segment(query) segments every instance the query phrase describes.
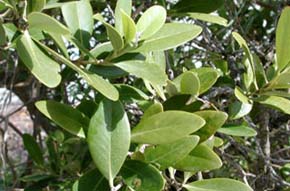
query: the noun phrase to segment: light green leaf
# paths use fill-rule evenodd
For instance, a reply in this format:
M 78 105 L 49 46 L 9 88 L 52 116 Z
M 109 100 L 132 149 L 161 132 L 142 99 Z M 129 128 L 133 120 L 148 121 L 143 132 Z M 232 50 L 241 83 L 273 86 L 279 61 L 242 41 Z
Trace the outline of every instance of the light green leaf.
M 290 114 L 290 100 L 288 99 L 276 96 L 261 96 L 261 97 L 254 99 L 256 101 L 260 103 L 271 107 L 279 110 L 287 114 Z
M 186 13 L 186 15 L 194 19 L 196 19 L 204 21 L 213 23 L 218 24 L 223 26 L 227 26 L 228 25 L 228 21 L 224 18 L 216 15 L 207 14 L 203 13 Z
M 232 119 L 238 119 L 245 116 L 246 115 L 252 110 L 253 105 L 249 103 L 243 103 L 238 101 L 234 101 L 236 102 L 231 103 L 229 107 L 229 118 Z
M 193 96 L 197 96 L 199 93 L 200 86 L 200 82 L 198 76 L 194 73 L 189 71 L 184 73 L 183 74 L 180 83 L 180 90 L 182 94 L 188 94 Z
M 60 82 L 61 81 L 61 77 L 59 73 L 60 72 L 60 68 L 59 64 L 46 55 L 34 42 L 30 37 L 28 31 L 25 31 L 23 35 L 18 39 L 16 44 L 17 48 L 17 51 L 21 59 L 26 66 L 37 79 L 41 82 L 48 87 L 52 88 L 57 86 Z
M 196 147 L 199 141 L 199 137 L 197 136 L 188 136 L 171 143 L 167 144 L 164 144 L 153 147 L 147 147 L 144 154 L 145 155 L 145 159 L 147 162 L 154 163 L 158 163 L 161 167 L 162 170 L 167 168 L 173 165 L 184 158 L 187 155 Z
M 29 155 L 34 162 L 39 165 L 43 165 L 44 161 L 43 155 L 41 150 L 39 146 L 35 140 L 32 136 L 28 134 L 24 134 L 22 137 L 24 146 L 27 151 L 28 151 Z
M 286 6 L 282 12 L 277 26 L 276 35 L 276 47 L 277 61 L 278 71 L 281 71 L 289 64 L 290 60 L 290 56 L 289 52 L 290 52 L 289 46 L 290 42 L 290 24 L 289 20 L 290 14 L 290 7 L 288 7 Z
M 114 101 L 118 100 L 119 96 L 119 94 L 117 90 L 112 84 L 105 80 L 101 77 L 91 72 L 86 70 L 87 69 L 82 69 L 77 66 L 74 64 L 69 60 L 64 57 L 48 47 L 38 42 L 38 43 L 41 47 L 47 51 L 55 57 L 60 61 L 62 62 L 72 69 L 79 73 L 87 82 L 90 85 L 106 97 Z
M 140 161 L 134 160 L 129 160 L 128 162 L 127 160 L 121 170 L 120 174 L 128 186 L 135 191 L 159 191 L 163 190 L 165 185 L 165 181 L 162 176 L 160 172 L 154 167 L 153 166 Z
M 251 103 L 249 99 L 244 93 L 238 86 L 236 86 L 234 92 L 236 98 L 241 102 L 246 104 L 250 104 Z
M 101 190 L 105 191 L 106 190 L 110 190 L 110 187 L 107 181 L 103 175 L 96 169 L 95 169 L 86 173 L 82 176 L 81 176 L 79 180 L 78 180 L 74 183 L 72 191 L 96 191 Z
M 141 120 L 143 120 L 152 116 L 159 113 L 163 112 L 163 105 L 161 103 L 157 102 L 157 103 L 152 104 L 144 113 Z
M 40 12 L 44 7 L 46 3 L 46 0 L 28 0 L 27 3 L 27 11 L 28 13 L 33 12 Z
M 42 13 L 36 12 L 34 12 L 28 15 L 29 30 L 34 30 L 45 31 L 51 33 L 62 35 L 69 35 L 70 33 L 70 31 L 63 25 L 58 21 L 50 16 Z
M 212 68 L 207 67 L 204 67 L 200 68 L 189 70 L 197 74 L 200 82 L 200 87 L 199 94 L 205 93 L 208 90 L 214 85 L 219 77 L 219 74 L 217 70 Z
M 131 16 L 132 6 L 132 0 L 118 0 L 116 5 L 115 12 L 115 26 L 116 30 L 121 34 L 122 37 L 124 35 L 123 32 L 122 14 L 121 11 L 123 10 L 129 17 Z
M 127 156 L 130 144 L 130 126 L 128 118 L 121 103 L 119 102 L 113 102 L 108 100 L 104 100 L 100 102 L 98 109 L 92 118 L 90 122 L 87 141 L 91 155 L 95 164 L 100 171 L 106 178 L 109 182 L 111 187 L 113 186 L 113 180 L 121 168 Z
M 57 34 L 52 32 L 48 33 L 47 33 L 51 39 L 55 42 L 56 45 L 60 50 L 66 58 L 69 58 L 68 50 L 67 49 L 65 42 L 62 35 Z
M 275 96 L 281 97 L 288 98 L 290 99 L 290 94 L 286 91 L 265 91 L 267 92 L 260 93 L 260 95 Z
M 131 51 L 136 52 L 142 52 L 157 51 L 161 51 L 171 49 L 183 44 L 191 40 L 196 37 L 201 33 L 202 29 L 201 27 L 194 25 L 190 24 L 176 23 L 167 23 L 169 24 L 164 24 L 162 28 L 155 34 L 153 36 L 146 40 L 141 44 L 139 48 Z
M 270 82 L 266 89 L 286 89 L 290 88 L 290 71 L 286 71 L 288 72 L 284 72 L 279 74 L 272 80 Z
M 235 180 L 223 178 L 215 178 L 213 179 L 201 180 L 197 181 L 184 185 L 185 188 L 189 191 L 253 191 L 250 187 L 243 183 Z
M 224 0 L 196 0 L 192 1 L 184 0 L 180 0 L 179 2 L 172 7 L 174 13 L 175 12 L 182 13 L 189 12 L 208 13 L 212 12 L 216 10 L 224 4 Z
M 244 75 L 244 82 L 246 89 L 249 89 L 252 83 L 253 84 L 254 84 L 257 89 L 257 85 L 255 79 L 255 65 L 253 55 L 252 55 L 248 46 L 246 42 L 240 34 L 236 32 L 233 32 L 232 34 L 235 40 L 237 41 L 241 48 L 243 48 L 244 52 L 245 52 L 245 56 L 243 59 L 243 63 L 245 67 L 246 71 L 246 72 Z
M 156 64 L 148 63 L 147 63 L 143 61 L 133 60 L 129 60 L 131 61 L 127 61 L 116 63 L 114 65 L 126 71 L 131 74 L 135 75 L 136 76 L 147 80 L 153 84 L 160 85 L 164 85 L 166 84 L 167 76 L 164 71 L 162 71 L 160 67 L 159 68 Z
M 85 47 L 89 47 L 90 34 L 91 35 L 92 34 L 94 22 L 93 21 L 93 13 L 92 8 L 90 4 L 90 1 L 86 0 L 81 0 L 83 1 L 79 1 L 67 3 L 62 6 L 61 9 L 64 19 L 71 32 Z
M 222 166 L 222 162 L 216 153 L 213 152 L 209 147 L 204 144 L 201 144 L 196 147 L 190 152 L 188 156 L 187 156 L 176 164 L 173 167 L 179 170 L 193 172 L 204 171 L 216 169 L 220 168 Z
M 194 114 L 186 112 L 180 111 L 164 111 L 166 112 L 159 113 L 152 116 L 143 120 L 133 129 L 132 134 L 131 141 L 136 143 L 159 144 L 163 144 L 173 142 L 190 134 L 196 131 L 202 127 L 206 122 L 200 117 Z
M 218 132 L 229 135 L 236 136 L 249 137 L 258 135 L 257 134 L 257 132 L 253 129 L 249 127 L 241 125 L 232 125 L 234 126 L 229 126 L 223 127 L 219 129 L 218 128 Z
M 146 39 L 150 37 L 156 33 L 158 31 L 159 31 L 164 24 L 166 20 L 166 10 L 162 6 L 156 5 L 151 7 L 144 12 L 139 20 L 138 19 L 137 26 L 137 32 L 140 33 L 140 39 Z
M 39 101 L 35 103 L 35 105 L 39 111 L 62 128 L 71 133 L 82 138 L 86 138 L 84 131 L 88 129 L 89 121 L 89 119 L 82 113 L 76 109 L 75 109 L 70 106 L 53 101 L 48 100 L 46 101 Z
M 136 26 L 134 22 L 131 18 L 132 17 L 128 16 L 122 9 L 121 14 L 122 14 L 123 32 L 126 42 L 129 43 L 135 39 L 136 37 L 136 30 L 137 32 Z
M 113 47 L 111 43 L 112 42 L 104 42 L 106 43 L 102 43 L 98 45 L 91 50 L 90 51 L 91 54 L 96 58 L 102 54 L 102 53 L 109 52 L 113 51 Z
M 206 124 L 200 129 L 196 132 L 194 134 L 198 135 L 200 138 L 200 142 L 202 142 L 206 140 L 212 136 L 226 121 L 228 116 L 225 112 L 210 110 L 206 110 L 193 113 L 203 118 L 206 122 Z
M 103 23 L 106 28 L 109 39 L 111 42 L 112 46 L 113 46 L 115 51 L 117 51 L 121 50 L 124 46 L 123 38 L 122 37 L 120 33 L 111 25 L 105 22 L 103 22 Z

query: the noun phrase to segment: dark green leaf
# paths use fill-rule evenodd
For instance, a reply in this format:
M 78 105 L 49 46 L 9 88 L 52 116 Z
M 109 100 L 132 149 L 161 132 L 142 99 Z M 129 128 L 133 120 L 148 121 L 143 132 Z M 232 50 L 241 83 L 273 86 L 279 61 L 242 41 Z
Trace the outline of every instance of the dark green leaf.
M 28 13 L 33 12 L 37 12 L 41 11 L 44 7 L 46 3 L 46 0 L 28 0 L 27 3 L 27 11 Z
M 206 122 L 200 117 L 194 114 L 186 112 L 180 111 L 165 111 L 167 112 L 158 113 L 141 121 L 133 130 L 132 133 L 131 141 L 136 143 L 159 144 L 163 144 L 173 142 L 194 132 L 201 128 Z
M 39 146 L 35 140 L 32 136 L 28 134 L 24 134 L 22 137 L 25 149 L 28 151 L 29 155 L 34 162 L 39 165 L 43 165 L 44 164 L 44 160 L 42 152 Z
M 130 188 L 135 190 L 136 191 L 160 191 L 164 190 L 165 182 L 159 171 L 154 167 L 148 164 L 141 162 L 142 161 L 128 160 L 130 161 L 126 161 L 120 173 L 125 182 Z
M 196 0 L 192 1 L 184 0 L 180 0 L 172 9 L 176 12 L 180 13 L 191 12 L 208 13 L 212 12 L 216 10 L 224 4 L 224 0 Z
M 99 105 L 98 109 L 92 118 L 90 122 L 87 141 L 88 143 L 90 152 L 92 156 L 94 162 L 100 171 L 109 182 L 111 187 L 113 186 L 113 180 L 121 168 L 127 156 L 130 144 L 130 125 L 127 116 L 121 103 L 119 102 L 114 102 L 107 100 L 103 100 Z

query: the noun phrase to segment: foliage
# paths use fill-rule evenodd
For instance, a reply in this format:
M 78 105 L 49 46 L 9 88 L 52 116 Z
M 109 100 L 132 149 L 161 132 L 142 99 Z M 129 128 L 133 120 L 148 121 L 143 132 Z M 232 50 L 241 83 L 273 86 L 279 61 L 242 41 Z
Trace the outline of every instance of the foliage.
M 269 107 L 286 114 L 290 114 L 289 90 L 290 86 L 289 22 L 290 8 L 286 7 L 281 14 L 276 31 L 276 59 L 271 60 L 271 64 L 265 67 L 258 55 L 252 51 L 244 37 L 237 32 L 228 31 L 231 36 L 233 49 L 237 49 L 242 58 L 238 64 L 240 81 L 231 78 L 231 63 L 219 55 L 217 61 L 210 56 L 211 65 L 197 67 L 194 63 L 189 67 L 175 67 L 176 61 L 184 51 L 180 51 L 180 47 L 193 42 L 199 37 L 204 38 L 210 27 L 220 27 L 224 30 L 229 25 L 222 10 L 225 1 L 200 0 L 196 1 L 181 0 L 174 5 L 165 1 L 156 1 L 156 5 L 146 7 L 144 2 L 123 0 L 108 2 L 99 0 L 61 1 L 50 0 L 28 1 L 0 0 L 0 10 L 2 14 L 0 25 L 0 34 L 1 56 L 8 56 L 12 52 L 19 56 L 23 78 L 27 79 L 33 76 L 46 93 L 35 102 L 35 106 L 49 120 L 45 148 L 40 147 L 34 137 L 24 133 L 23 142 L 33 163 L 33 168 L 23 173 L 19 185 L 28 190 L 72 190 L 76 191 L 93 190 L 133 190 L 140 191 L 179 190 L 198 191 L 205 190 L 220 191 L 233 190 L 250 191 L 255 186 L 226 174 L 221 179 L 217 169 L 222 168 L 224 157 L 220 147 L 233 138 L 239 140 L 247 140 L 266 133 L 269 140 L 269 127 L 259 120 L 255 126 L 248 120 L 267 115 L 257 111 Z M 218 104 L 225 99 L 217 98 L 213 103 L 209 97 L 213 89 L 227 87 L 232 89 L 231 97 L 226 97 L 227 105 Z M 281 169 L 282 184 L 288 185 L 289 164 L 285 164 Z M 82 98 L 66 94 L 70 83 L 82 88 L 76 91 Z M 133 105 L 142 112 L 138 116 L 128 108 Z M 265 150 L 264 164 L 269 165 L 269 151 Z M 185 18 L 195 19 L 195 23 L 177 22 Z M 217 10 L 220 16 L 208 14 Z M 196 53 L 189 50 L 188 55 Z M 184 63 L 192 62 L 189 58 Z M 177 76 L 170 76 L 172 71 Z

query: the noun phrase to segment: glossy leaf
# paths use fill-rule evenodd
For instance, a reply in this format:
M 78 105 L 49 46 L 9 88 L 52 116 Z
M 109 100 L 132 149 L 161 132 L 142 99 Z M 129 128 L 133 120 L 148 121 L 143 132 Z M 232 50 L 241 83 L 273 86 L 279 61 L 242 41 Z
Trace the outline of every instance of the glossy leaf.
M 129 17 L 131 16 L 132 6 L 132 0 L 118 0 L 116 4 L 115 13 L 115 26 L 116 30 L 121 34 L 121 36 L 125 35 L 123 33 L 123 26 L 122 11 L 124 11 Z
M 180 111 L 167 111 L 165 112 L 159 113 L 143 120 L 133 129 L 132 134 L 131 141 L 136 143 L 159 144 L 163 144 L 173 142 L 194 132 L 201 128 L 205 123 L 203 119 L 197 115 L 186 112 Z
M 130 160 L 125 162 L 120 173 L 126 184 L 132 189 L 136 191 L 162 191 L 165 185 L 165 182 L 162 176 L 158 170 L 154 167 L 153 166 L 140 161 L 132 160 Z
M 70 33 L 70 31 L 63 25 L 58 21 L 50 16 L 42 13 L 36 12 L 34 12 L 28 15 L 29 30 L 34 30 L 45 31 L 51 33 L 62 35 L 69 35 Z
M 185 188 L 189 191 L 232 191 L 253 191 L 250 187 L 243 183 L 236 180 L 223 178 L 212 178 L 214 179 L 201 180 L 197 181 L 184 185 Z
M 220 168 L 222 165 L 222 163 L 220 159 L 217 154 L 212 151 L 209 147 L 204 144 L 201 144 L 196 147 L 190 152 L 188 156 L 187 156 L 176 164 L 174 167 L 175 168 L 179 170 L 193 172 L 204 171 L 216 169 Z
M 73 186 L 72 191 L 89 191 L 110 190 L 110 188 L 109 184 L 105 178 L 97 169 L 94 169 L 81 176 L 80 179 L 75 182 Z
M 197 0 L 191 1 L 185 0 L 181 0 L 172 8 L 174 11 L 175 12 L 181 13 L 188 12 L 195 12 L 204 13 L 208 13 L 212 12 L 216 10 L 224 4 L 224 1 L 222 0 Z
M 236 125 L 234 126 L 229 126 L 223 127 L 219 129 L 218 128 L 218 132 L 229 135 L 236 136 L 249 137 L 256 136 L 257 134 L 257 132 L 253 129 L 249 127 L 241 125 Z
M 161 169 L 165 169 L 173 165 L 184 158 L 187 155 L 196 147 L 199 141 L 199 137 L 194 135 L 195 136 L 191 136 L 185 137 L 174 142 L 168 144 L 164 144 L 153 147 L 147 147 L 144 154 L 145 156 L 145 160 L 151 163 L 156 163 L 160 165 Z
M 225 113 L 220 111 L 208 110 L 203 110 L 205 111 L 200 111 L 193 113 L 203 118 L 206 122 L 206 123 L 201 129 L 194 133 L 200 137 L 200 142 L 202 142 L 206 140 L 212 136 L 226 121 L 228 117 L 229 116 Z
M 218 24 L 223 26 L 227 26 L 228 25 L 228 21 L 225 18 L 215 15 L 200 13 L 186 13 L 186 15 L 194 19 L 196 19 L 212 23 Z
M 157 65 L 149 63 L 147 63 L 143 61 L 131 60 L 132 61 L 127 61 L 116 63 L 114 65 L 128 72 L 129 73 L 141 78 L 145 79 L 154 84 L 163 85 L 165 85 L 167 78 L 167 76 L 164 71 L 161 70 Z
M 26 66 L 36 78 L 48 87 L 52 88 L 57 86 L 60 82 L 61 81 L 61 77 L 59 73 L 60 72 L 60 68 L 59 64 L 46 55 L 34 42 L 30 37 L 28 33 L 28 31 L 26 31 L 17 41 L 17 45 L 16 43 L 18 53 L 21 59 Z
M 245 116 L 246 115 L 252 110 L 253 105 L 250 103 L 243 103 L 238 101 L 234 101 L 236 102 L 231 103 L 229 107 L 229 115 L 230 119 L 238 119 Z
M 27 10 L 29 13 L 32 12 L 37 12 L 41 11 L 44 7 L 46 3 L 46 0 L 28 0 L 27 3 Z
M 146 40 L 141 44 L 139 48 L 138 48 L 132 51 L 137 52 L 142 52 L 157 51 L 161 51 L 171 49 L 183 44 L 190 40 L 191 40 L 196 37 L 201 33 L 202 29 L 201 27 L 194 25 L 190 24 L 176 23 L 167 23 L 169 24 L 164 24 L 162 28 L 155 34 L 153 36 Z
M 48 100 L 46 101 L 37 101 L 35 105 L 39 111 L 58 125 L 67 131 L 71 133 L 80 137 L 85 138 L 85 135 L 84 130 L 88 128 L 89 122 L 89 120 L 84 114 L 70 106 L 53 101 Z
M 282 13 L 279 20 L 276 32 L 276 46 L 277 62 L 278 70 L 281 71 L 288 65 L 289 65 L 290 60 L 290 56 L 289 52 L 290 50 L 288 45 L 290 44 L 290 25 L 289 21 L 290 13 L 290 7 L 288 7 L 286 6 L 282 12 Z
M 138 19 L 137 26 L 137 32 L 141 34 L 140 35 L 141 39 L 146 39 L 150 37 L 156 33 L 158 31 L 159 31 L 164 24 L 166 19 L 166 10 L 162 6 L 156 5 L 151 7 L 144 12 L 139 20 Z
M 24 134 L 22 137 L 24 146 L 27 151 L 28 151 L 29 155 L 34 162 L 39 165 L 43 165 L 44 161 L 43 155 L 41 150 L 39 146 L 35 140 L 32 136 L 28 134 Z
M 188 94 L 193 96 L 197 96 L 199 93 L 200 86 L 200 82 L 198 77 L 195 73 L 191 72 L 184 72 L 180 82 L 180 90 L 182 94 Z
M 94 26 L 93 19 L 93 13 L 92 8 L 90 4 L 90 1 L 86 0 L 82 0 L 84 1 L 79 1 L 67 3 L 62 6 L 61 9 L 64 19 L 71 32 L 85 47 L 89 47 L 89 44 L 90 36 L 93 30 L 93 24 Z
M 128 118 L 121 103 L 119 102 L 114 102 L 107 100 L 103 100 L 99 105 L 98 109 L 92 118 L 90 122 L 87 139 L 88 144 L 91 155 L 95 164 L 100 171 L 109 182 L 111 187 L 113 186 L 113 180 L 121 168 L 127 156 L 130 144 L 130 126 Z
M 274 96 L 262 96 L 254 100 L 260 103 L 271 107 L 279 110 L 287 114 L 290 114 L 290 100 L 282 97 Z
M 132 41 L 136 38 L 136 30 L 137 32 L 136 26 L 134 22 L 131 18 L 131 17 L 127 15 L 124 11 L 121 11 L 123 27 L 121 28 L 123 28 L 123 32 L 126 42 L 128 43 Z

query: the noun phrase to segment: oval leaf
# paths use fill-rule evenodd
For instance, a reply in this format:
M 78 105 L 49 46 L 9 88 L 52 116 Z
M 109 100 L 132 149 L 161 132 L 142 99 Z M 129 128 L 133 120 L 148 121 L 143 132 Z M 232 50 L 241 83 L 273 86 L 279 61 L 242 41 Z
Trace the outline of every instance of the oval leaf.
M 128 160 L 130 161 L 126 161 L 121 170 L 120 173 L 126 184 L 132 189 L 136 191 L 159 191 L 163 190 L 165 183 L 165 182 L 159 171 L 154 167 L 148 164 L 144 163 L 140 161 L 132 160 Z
M 161 167 L 161 169 L 165 169 L 173 165 L 188 155 L 194 148 L 198 144 L 199 140 L 199 136 L 189 136 L 168 144 L 165 144 L 159 145 L 155 147 L 147 147 L 144 154 L 145 156 L 145 160 L 152 163 L 158 163 Z
M 253 129 L 249 127 L 241 125 L 239 127 L 239 125 L 237 126 L 229 126 L 223 127 L 219 129 L 218 128 L 218 132 L 229 135 L 236 136 L 249 137 L 258 135 L 257 134 L 257 132 Z
M 43 165 L 44 161 L 42 152 L 39 146 L 35 140 L 32 136 L 28 134 L 24 134 L 22 137 L 24 146 L 27 151 L 28 151 L 29 155 L 34 162 L 39 165 Z
M 122 9 L 121 14 L 122 14 L 123 32 L 126 42 L 128 43 L 132 41 L 136 38 L 136 26 L 134 22 L 131 18 L 132 17 L 128 16 Z
M 21 59 L 26 66 L 37 79 L 41 82 L 48 87 L 52 88 L 57 86 L 60 82 L 61 81 L 61 77 L 59 73 L 60 69 L 60 65 L 45 54 L 34 42 L 29 35 L 28 31 L 25 31 L 23 35 L 18 39 L 16 44 L 17 48 L 17 51 Z
M 118 0 L 116 4 L 115 13 L 115 27 L 119 33 L 123 36 L 124 35 L 123 32 L 122 14 L 121 12 L 124 11 L 129 17 L 131 16 L 132 6 L 132 0 Z
M 182 77 L 180 83 L 180 90 L 182 94 L 189 94 L 193 96 L 197 96 L 199 93 L 200 86 L 200 82 L 199 79 L 195 73 L 191 72 L 185 72 Z
M 189 191 L 232 191 L 253 191 L 250 187 L 241 182 L 235 180 L 223 178 L 213 178 L 215 179 L 202 180 L 193 182 L 189 184 L 184 185 L 185 188 Z
M 194 25 L 190 24 L 176 23 L 167 23 L 169 24 L 164 24 L 162 28 L 154 35 L 142 43 L 139 48 L 131 51 L 136 52 L 142 52 L 157 51 L 161 51 L 171 49 L 183 44 L 190 40 L 191 40 L 196 37 L 201 33 L 202 29 L 201 27 Z
M 130 144 L 130 126 L 128 118 L 121 103 L 119 102 L 114 102 L 107 100 L 103 100 L 99 105 L 98 109 L 92 118 L 89 126 L 87 142 L 88 142 L 90 152 L 94 162 L 100 171 L 109 181 L 111 188 L 113 185 L 113 180 L 121 168 L 127 156 Z
M 85 138 L 85 134 L 84 132 L 88 127 L 89 123 L 89 119 L 82 113 L 76 109 L 75 109 L 70 106 L 53 101 L 48 100 L 46 101 L 39 101 L 35 103 L 35 105 L 40 112 L 53 121 L 58 125 L 69 132 L 80 137 Z
M 137 32 L 141 34 L 140 35 L 141 39 L 146 39 L 150 37 L 156 33 L 158 31 L 159 31 L 164 24 L 166 20 L 166 10 L 161 6 L 156 5 L 151 7 L 147 10 L 144 13 L 138 21 L 137 24 Z
M 190 152 L 188 156 L 187 156 L 176 164 L 173 167 L 179 170 L 193 172 L 204 171 L 216 169 L 220 168 L 222 166 L 222 162 L 216 153 L 212 151 L 209 147 L 204 144 L 201 144 L 196 147 Z
M 282 97 L 274 96 L 261 96 L 260 98 L 254 99 L 258 102 L 262 104 L 267 105 L 271 107 L 279 110 L 287 114 L 290 114 L 290 100 Z
M 131 141 L 136 143 L 159 144 L 163 144 L 173 142 L 194 132 L 201 128 L 206 122 L 200 117 L 194 114 L 186 112 L 180 111 L 167 111 L 165 112 L 159 113 L 141 121 L 133 130 L 132 133 Z

